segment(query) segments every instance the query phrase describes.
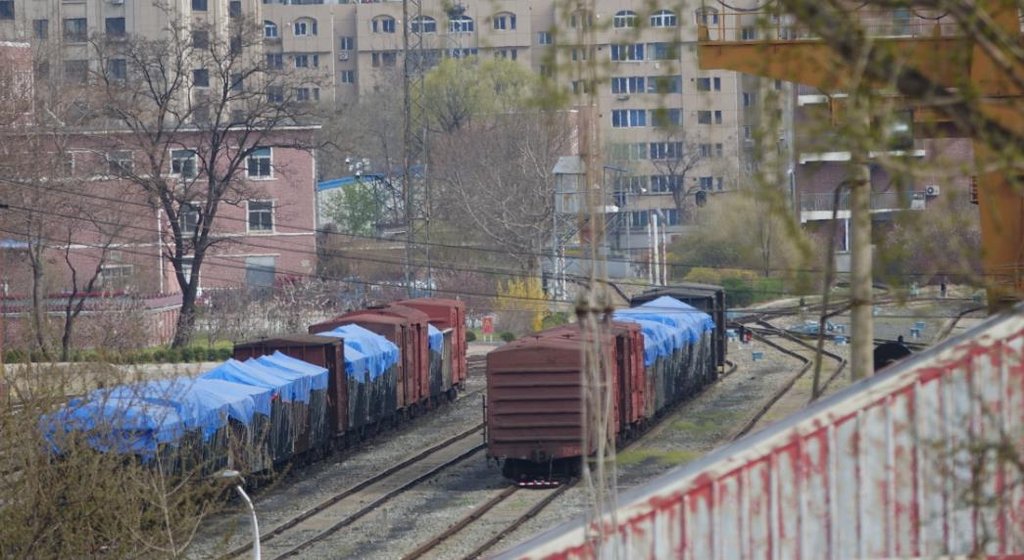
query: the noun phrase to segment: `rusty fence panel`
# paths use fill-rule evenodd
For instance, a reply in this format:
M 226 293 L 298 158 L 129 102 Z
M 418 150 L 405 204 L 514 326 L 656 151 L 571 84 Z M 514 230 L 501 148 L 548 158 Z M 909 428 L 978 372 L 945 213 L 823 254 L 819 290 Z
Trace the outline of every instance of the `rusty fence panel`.
M 1012 313 L 991 318 L 965 334 L 919 354 L 870 379 L 859 382 L 793 416 L 623 495 L 614 518 L 605 518 L 605 536 L 579 521 L 561 526 L 504 553 L 498 558 L 680 558 L 698 560 L 750 558 L 781 559 L 924 557 L 959 555 L 1010 556 L 1024 552 L 1024 309 L 1019 306 Z

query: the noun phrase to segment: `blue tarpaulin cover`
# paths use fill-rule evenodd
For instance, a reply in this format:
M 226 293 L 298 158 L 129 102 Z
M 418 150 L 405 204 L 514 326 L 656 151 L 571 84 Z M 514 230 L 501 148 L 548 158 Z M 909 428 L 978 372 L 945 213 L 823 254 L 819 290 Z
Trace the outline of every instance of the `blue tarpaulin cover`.
M 179 440 L 187 429 L 173 406 L 160 404 L 137 398 L 123 398 L 94 394 L 92 399 L 74 399 L 60 410 L 41 419 L 41 428 L 55 451 L 59 451 L 59 442 L 55 440 L 58 426 L 65 432 L 89 432 L 88 442 L 93 448 L 103 452 L 131 453 L 146 457 L 154 456 L 160 444 L 166 444 Z
M 230 359 L 201 377 L 209 379 L 221 379 L 238 383 L 271 389 L 283 400 L 287 402 L 296 401 L 309 402 L 310 381 L 307 377 L 297 374 L 241 362 L 235 359 Z
M 348 324 L 326 332 L 316 333 L 320 336 L 327 336 L 344 339 L 347 356 L 349 347 L 354 348 L 366 358 L 367 368 L 371 380 L 375 380 L 390 368 L 399 362 L 399 348 L 384 337 L 354 324 Z
M 255 361 L 262 365 L 300 373 L 310 377 L 311 385 L 311 389 L 315 391 L 328 389 L 328 371 L 326 368 L 312 364 L 284 354 L 279 351 L 275 351 L 272 355 L 268 355 L 259 357 Z
M 697 342 L 704 333 L 714 329 L 714 321 L 709 315 L 687 304 L 669 296 L 664 296 L 634 308 L 614 311 L 613 319 L 619 321 L 630 321 L 640 324 L 645 340 L 645 366 L 651 366 L 657 357 L 669 354 L 685 345 Z M 655 348 L 652 354 L 651 347 Z
M 428 346 L 430 351 L 441 354 L 443 345 L 443 333 L 438 329 L 432 325 L 428 324 Z

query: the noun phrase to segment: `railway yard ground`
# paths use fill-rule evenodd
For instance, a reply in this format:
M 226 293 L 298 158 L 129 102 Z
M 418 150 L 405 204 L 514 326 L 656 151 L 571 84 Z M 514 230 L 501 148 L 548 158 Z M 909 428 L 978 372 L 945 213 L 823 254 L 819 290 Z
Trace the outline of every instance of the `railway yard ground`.
M 466 526 L 464 531 L 428 550 L 424 545 L 508 488 L 497 465 L 486 463 L 483 450 L 469 451 L 466 456 L 405 490 L 393 492 L 394 483 L 366 487 L 323 513 L 266 541 L 262 557 L 399 559 L 408 557 L 461 558 L 479 554 L 479 546 L 506 529 L 509 514 L 497 507 Z M 644 483 L 673 468 L 693 460 L 748 431 L 754 431 L 805 406 L 810 401 L 813 367 L 798 375 L 812 352 L 792 339 L 764 334 L 749 343 L 729 341 L 729 360 L 737 366 L 718 381 L 665 416 L 659 424 L 617 455 L 618 487 L 621 491 Z M 470 378 L 460 399 L 416 421 L 341 455 L 291 472 L 274 485 L 257 491 L 256 504 L 262 535 L 267 535 L 296 517 L 429 447 L 478 426 L 482 420 L 482 398 L 485 382 L 483 357 L 495 344 L 470 344 Z M 968 299 L 919 299 L 908 303 L 880 305 L 875 316 L 877 337 L 927 343 L 958 333 L 979 321 L 983 312 L 971 312 L 954 322 L 959 314 L 978 307 Z M 192 550 L 192 558 L 219 558 L 229 552 L 239 552 L 249 539 L 248 519 L 240 505 L 238 509 L 206 522 Z M 571 487 L 489 550 L 493 553 L 584 513 L 589 497 L 583 484 Z M 848 346 L 828 341 L 824 348 L 837 357 L 823 360 L 822 380 L 830 379 L 848 354 Z M 817 319 L 811 308 L 768 319 L 775 327 L 792 328 Z M 510 508 L 527 509 L 545 490 L 522 490 L 507 499 Z M 826 395 L 849 385 L 849 370 L 843 368 L 827 386 Z M 298 549 L 292 545 L 343 520 L 343 526 Z M 848 333 L 848 320 L 840 314 L 830 321 Z M 481 431 L 465 437 L 465 442 L 483 443 Z M 408 468 L 427 472 L 427 466 L 412 465 Z M 380 506 L 372 510 L 366 505 L 380 501 Z M 350 519 L 362 507 L 368 511 Z M 768 342 L 791 351 L 784 353 Z M 912 339 L 911 329 L 922 334 Z

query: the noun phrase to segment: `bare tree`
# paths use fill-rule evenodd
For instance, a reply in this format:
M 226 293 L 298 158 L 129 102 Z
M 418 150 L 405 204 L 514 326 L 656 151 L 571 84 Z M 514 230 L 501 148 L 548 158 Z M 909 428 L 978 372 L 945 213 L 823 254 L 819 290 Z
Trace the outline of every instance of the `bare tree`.
M 196 317 L 196 302 L 200 271 L 211 247 L 225 241 L 216 235 L 215 224 L 222 204 L 237 204 L 252 194 L 252 185 L 244 181 L 250 156 L 260 149 L 278 147 L 311 148 L 300 134 L 288 132 L 288 126 L 300 124 L 309 111 L 302 98 L 310 94 L 311 83 L 272 68 L 257 56 L 262 39 L 261 28 L 253 20 L 237 16 L 223 28 L 190 26 L 168 11 L 168 25 L 159 38 L 131 37 L 114 41 L 98 36 L 91 41 L 103 72 L 97 77 L 100 85 L 101 114 L 122 132 L 106 135 L 107 149 L 133 150 L 140 155 L 121 177 L 137 188 L 153 211 L 167 218 L 163 254 L 171 264 L 182 293 L 182 305 L 172 345 L 178 347 L 190 342 Z
M 672 127 L 664 128 L 664 140 L 653 144 L 650 156 L 654 167 L 660 175 L 658 180 L 671 192 L 674 204 L 681 221 L 687 222 L 692 220 L 691 212 L 693 205 L 687 202 L 704 186 L 687 181 L 689 173 L 697 167 L 705 156 L 701 154 L 699 146 L 690 140 L 681 127 Z

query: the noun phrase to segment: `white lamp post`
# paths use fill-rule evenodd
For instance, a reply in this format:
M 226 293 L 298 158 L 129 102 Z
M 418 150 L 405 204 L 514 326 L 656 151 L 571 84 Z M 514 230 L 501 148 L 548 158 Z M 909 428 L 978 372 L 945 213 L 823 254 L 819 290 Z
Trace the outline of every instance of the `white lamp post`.
M 240 473 L 235 470 L 226 469 L 217 474 L 218 478 L 233 483 L 235 489 L 247 506 L 250 512 L 253 543 L 253 552 L 252 556 L 253 560 L 261 560 L 260 538 L 257 518 L 253 503 L 242 487 L 244 481 Z

